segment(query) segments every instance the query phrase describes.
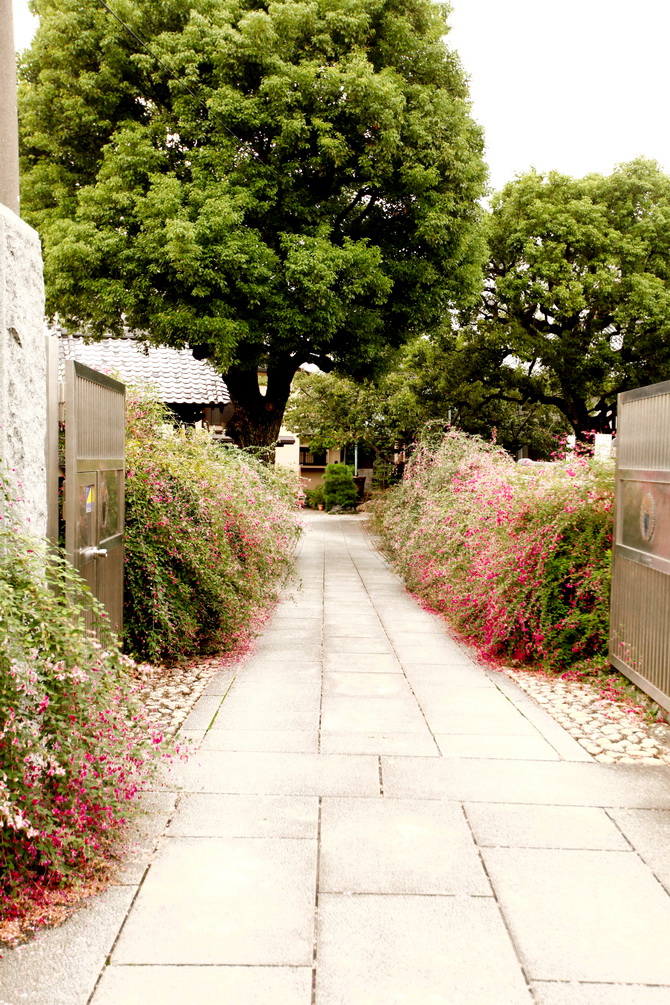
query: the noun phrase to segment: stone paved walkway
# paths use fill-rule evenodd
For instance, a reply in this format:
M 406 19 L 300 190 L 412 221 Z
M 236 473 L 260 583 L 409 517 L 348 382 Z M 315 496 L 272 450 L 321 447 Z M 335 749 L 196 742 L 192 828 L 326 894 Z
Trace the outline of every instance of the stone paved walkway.
M 0 1001 L 13 1005 L 428 1005 L 670 1005 L 670 767 L 597 764 L 567 733 L 506 677 L 483 669 L 412 600 L 369 543 L 361 518 L 312 516 L 297 561 L 302 584 L 284 599 L 250 660 L 212 682 L 185 724 L 198 749 L 170 790 L 147 795 L 146 829 L 164 831 L 154 854 L 129 864 L 116 887 L 66 924 L 0 961 Z

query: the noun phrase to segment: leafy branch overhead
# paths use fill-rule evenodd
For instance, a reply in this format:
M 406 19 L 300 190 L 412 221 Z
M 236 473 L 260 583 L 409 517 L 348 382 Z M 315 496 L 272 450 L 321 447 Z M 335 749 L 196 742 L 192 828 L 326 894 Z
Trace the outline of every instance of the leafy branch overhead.
M 306 360 L 356 376 L 372 373 L 408 337 L 434 325 L 449 308 L 471 304 L 478 294 L 483 256 L 479 201 L 484 185 L 481 132 L 470 117 L 467 90 L 458 60 L 442 41 L 448 29 L 442 10 L 428 0 L 286 0 L 266 6 L 234 0 L 147 0 L 135 5 L 119 0 L 114 7 L 133 35 L 94 0 L 34 0 L 42 23 L 22 66 L 21 109 L 25 217 L 40 231 L 44 246 L 49 310 L 67 323 L 100 332 L 131 327 L 159 343 L 197 346 L 221 366 L 238 409 L 233 425 L 240 442 L 270 442 L 276 434 L 294 372 Z M 268 368 L 267 394 L 260 395 L 255 374 L 259 364 Z

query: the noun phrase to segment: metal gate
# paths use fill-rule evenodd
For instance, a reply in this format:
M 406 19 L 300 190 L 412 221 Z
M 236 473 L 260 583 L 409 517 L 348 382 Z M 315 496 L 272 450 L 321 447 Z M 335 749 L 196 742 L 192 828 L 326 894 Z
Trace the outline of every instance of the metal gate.
M 125 385 L 80 363 L 70 360 L 65 363 L 65 496 L 66 552 L 95 596 L 102 602 L 109 616 L 112 629 L 118 633 L 122 630 L 123 615 L 124 517 L 124 495 Z
M 670 381 L 619 394 L 617 428 L 617 459 L 610 641 L 610 661 L 664 708 L 670 710 Z

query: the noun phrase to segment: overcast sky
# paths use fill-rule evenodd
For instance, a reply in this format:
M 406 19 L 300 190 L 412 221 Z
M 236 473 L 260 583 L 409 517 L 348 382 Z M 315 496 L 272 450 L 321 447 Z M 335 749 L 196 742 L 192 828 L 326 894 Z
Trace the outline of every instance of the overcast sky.
M 670 3 L 663 0 L 563 0 L 452 0 L 451 32 L 446 41 L 458 51 L 469 78 L 475 118 L 485 129 L 491 184 L 495 189 L 532 166 L 543 171 L 555 169 L 578 177 L 593 171 L 609 173 L 616 164 L 641 155 L 658 160 L 664 170 L 670 172 L 670 60 L 667 52 L 670 35 Z M 28 12 L 27 0 L 13 0 L 17 48 L 30 44 L 34 20 Z

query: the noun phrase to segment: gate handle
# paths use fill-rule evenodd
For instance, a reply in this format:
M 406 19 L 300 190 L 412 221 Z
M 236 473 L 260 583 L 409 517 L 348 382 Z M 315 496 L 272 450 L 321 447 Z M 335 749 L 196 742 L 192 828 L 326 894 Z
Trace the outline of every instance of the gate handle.
M 89 561 L 95 558 L 105 558 L 109 555 L 107 549 L 102 549 L 95 547 L 86 548 L 80 549 L 80 554 L 85 561 Z

